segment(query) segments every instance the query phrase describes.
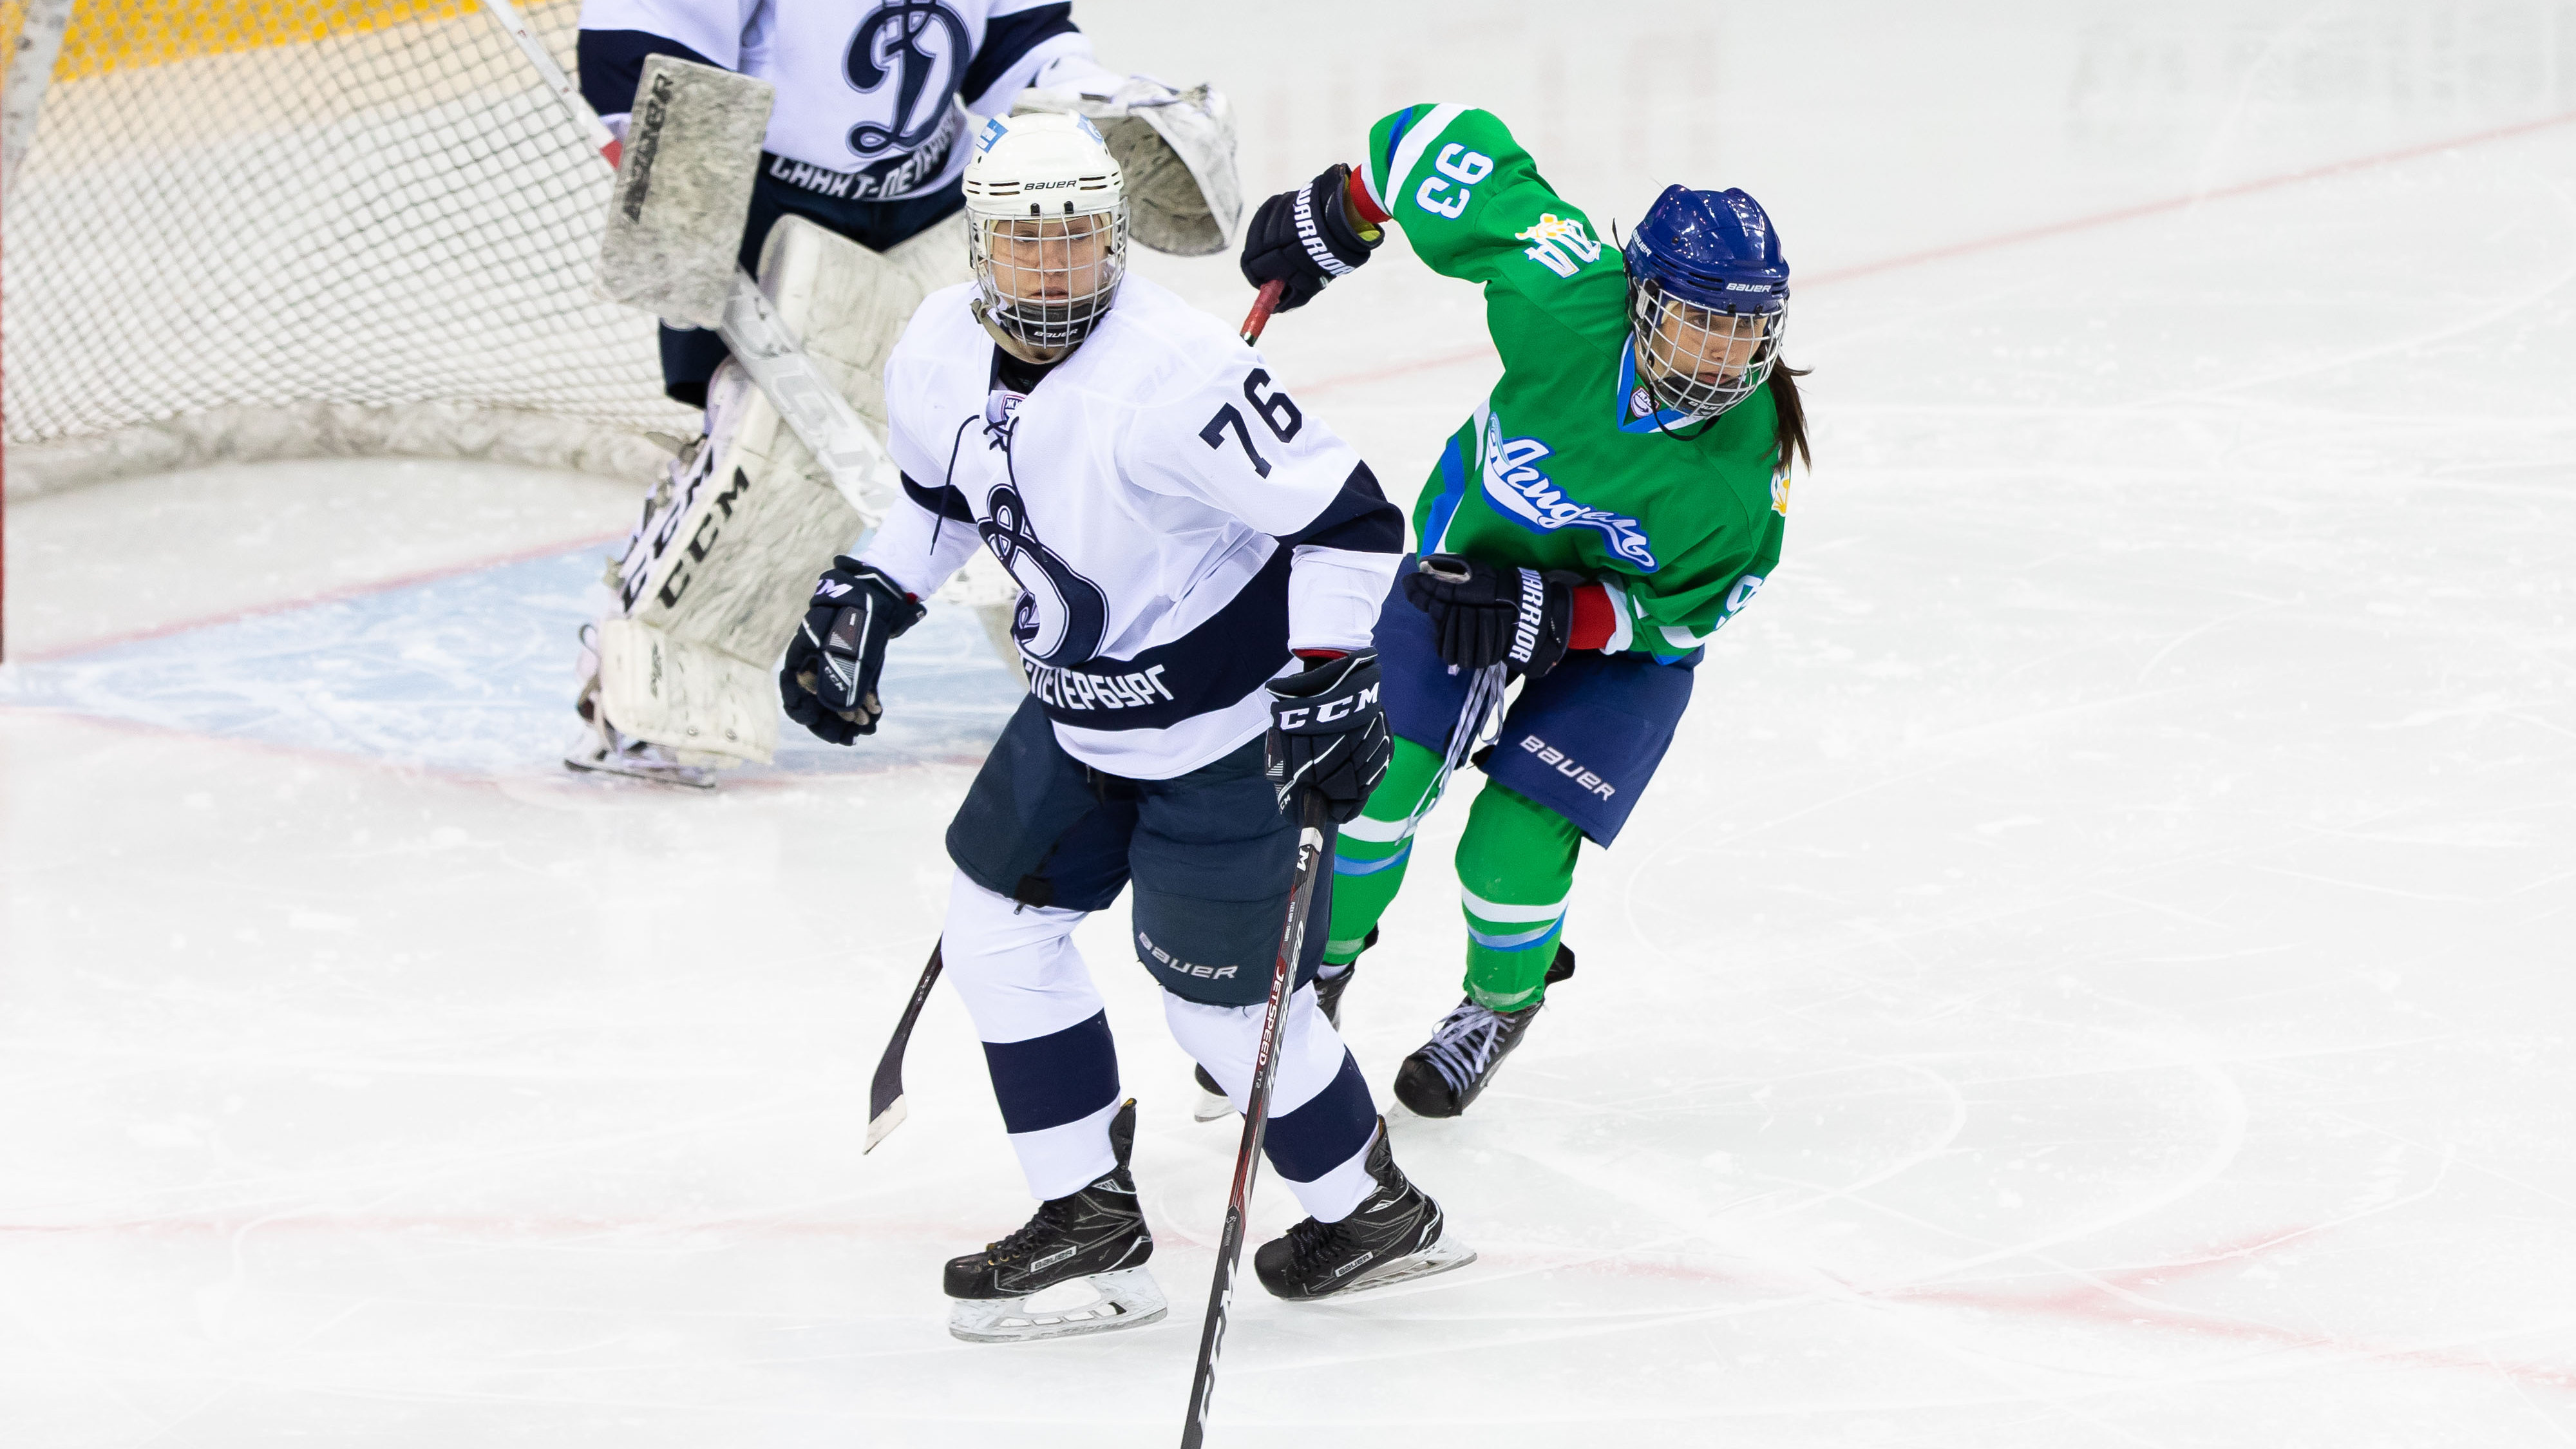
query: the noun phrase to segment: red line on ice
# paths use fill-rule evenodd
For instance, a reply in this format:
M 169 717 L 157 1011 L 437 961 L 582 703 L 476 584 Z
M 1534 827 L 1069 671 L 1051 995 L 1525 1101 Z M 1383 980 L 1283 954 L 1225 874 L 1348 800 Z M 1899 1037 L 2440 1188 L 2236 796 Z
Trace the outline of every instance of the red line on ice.
M 2309 1228 L 2258 1233 L 2175 1261 L 2090 1272 L 2093 1282 L 2064 1283 L 2058 1274 L 2032 1274 L 2060 1281 L 2061 1286 L 2024 1294 L 2001 1288 L 1938 1284 L 1875 1289 L 1853 1285 L 1853 1294 L 1865 1300 L 1957 1306 L 2002 1313 L 2079 1319 L 2115 1327 L 2147 1327 L 2445 1370 L 2493 1373 L 2512 1381 L 2565 1390 L 2576 1389 L 2576 1369 L 2544 1363 L 2513 1362 L 2436 1348 L 2403 1348 L 2256 1321 L 2225 1312 L 2145 1302 L 2124 1295 L 2251 1259 L 2309 1235 Z M 290 1209 L 271 1217 L 210 1217 L 189 1215 L 80 1223 L 0 1223 L 0 1236 L 231 1235 L 250 1230 L 408 1235 L 448 1233 L 484 1241 L 730 1232 L 775 1237 L 852 1237 L 936 1241 L 957 1238 L 967 1228 L 943 1220 L 822 1220 L 750 1216 L 703 1219 L 609 1219 L 560 1214 L 362 1214 L 298 1213 Z M 1486 1253 L 1492 1263 L 1750 1287 L 1770 1276 L 1682 1264 L 1652 1264 L 1578 1256 L 1562 1262 L 1548 1262 L 1558 1254 Z
M 441 566 L 238 609 L 219 614 L 96 638 L 21 656 L 21 662 L 52 662 L 96 651 L 303 608 L 350 600 L 616 542 L 626 535 L 622 532 L 583 536 L 465 562 Z

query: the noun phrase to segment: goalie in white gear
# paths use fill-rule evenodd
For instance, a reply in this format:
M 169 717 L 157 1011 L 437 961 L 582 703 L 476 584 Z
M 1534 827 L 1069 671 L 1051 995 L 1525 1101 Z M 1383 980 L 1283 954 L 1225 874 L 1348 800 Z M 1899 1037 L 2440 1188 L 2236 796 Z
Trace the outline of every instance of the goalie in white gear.
M 740 71 L 771 83 L 777 91 L 740 253 L 792 332 L 869 426 L 885 426 L 880 369 L 904 322 L 925 295 L 962 278 L 956 223 L 972 118 L 1022 106 L 1094 116 L 1132 172 L 1151 178 L 1137 210 L 1140 241 L 1186 255 L 1222 250 L 1240 210 L 1230 112 L 1222 95 L 1112 73 L 1096 63 L 1066 4 L 1018 0 L 887 0 L 862 8 L 816 0 L 583 0 L 578 50 L 583 95 L 621 137 L 644 60 L 657 53 Z M 777 721 L 764 682 L 804 581 L 857 536 L 861 524 L 805 447 L 727 356 L 717 333 L 665 326 L 660 334 L 667 394 L 705 409 L 705 428 L 654 490 L 610 580 L 611 607 L 585 631 L 577 706 L 585 724 L 568 765 L 710 786 L 717 766 L 770 759 Z M 945 596 L 976 606 L 1007 658 L 1008 617 L 1019 590 L 1000 569 L 984 565 L 959 578 Z
M 1024 1228 L 947 1264 L 953 1333 L 977 1341 L 1097 1332 L 1150 1321 L 1164 1312 L 1129 1160 L 1134 1128 L 1102 999 L 1071 937 L 1079 922 L 1132 888 L 1131 949 L 1160 986 L 1170 1031 L 1241 1106 L 1247 1099 L 1299 843 L 1281 798 L 1312 790 L 1336 820 L 1358 811 L 1389 755 L 1370 632 L 1404 546 L 1404 521 L 1352 449 L 1293 401 L 1254 351 L 1150 280 L 1126 273 L 1124 178 L 1087 119 L 1035 114 L 985 123 L 965 179 L 975 282 L 931 295 L 886 363 L 889 441 L 907 495 L 861 552 L 824 573 L 779 678 L 788 713 L 824 738 L 848 744 L 875 723 L 886 644 L 968 557 L 990 552 L 1023 586 L 1011 629 L 1034 685 L 982 768 L 945 837 L 955 868 L 941 943 L 946 973 L 976 1025 L 1006 1129 L 1039 1210 Z M 1266 1153 L 1310 1217 L 1255 1254 L 1254 1272 L 1279 1297 L 1316 1298 L 1458 1266 L 1473 1257 L 1445 1236 L 1441 1208 L 1402 1174 L 1358 1067 L 1313 1000 L 1321 933 L 1308 934 L 1276 1061 Z M 1082 1301 L 1053 1309 L 1030 1300 L 1055 1288 Z

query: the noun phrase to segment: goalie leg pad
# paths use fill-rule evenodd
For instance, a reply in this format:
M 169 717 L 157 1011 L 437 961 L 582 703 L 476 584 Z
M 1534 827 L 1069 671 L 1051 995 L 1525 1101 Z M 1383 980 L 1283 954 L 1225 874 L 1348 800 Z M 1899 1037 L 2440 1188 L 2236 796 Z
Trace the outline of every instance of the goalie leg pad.
M 728 362 L 709 385 L 706 436 L 670 470 L 627 549 L 613 580 L 621 617 L 649 631 L 605 647 L 632 666 L 621 673 L 603 662 L 599 701 L 612 725 L 626 735 L 679 750 L 766 763 L 775 745 L 776 708 L 768 672 L 806 607 L 813 581 L 859 535 L 860 521 L 808 450 L 744 373 Z M 886 254 L 876 253 L 799 216 L 788 215 L 773 228 L 761 251 L 761 285 L 811 357 L 866 421 L 882 431 L 886 424 L 881 374 L 884 361 L 924 295 L 966 272 L 960 225 L 941 222 Z
M 683 640 L 638 619 L 610 619 L 599 628 L 599 705 L 622 733 L 672 748 L 680 765 L 695 766 L 768 761 L 776 746 L 777 713 L 767 669 L 715 648 Z
M 674 467 L 650 503 L 613 579 L 620 621 L 644 627 L 659 647 L 645 650 L 634 633 L 603 629 L 600 704 L 612 726 L 627 735 L 677 749 L 766 763 L 775 745 L 776 704 L 768 672 L 806 605 L 813 579 L 859 534 L 859 518 L 748 378 L 728 362 L 710 385 L 709 432 Z M 610 658 L 621 651 L 633 668 L 621 674 Z M 674 667 L 687 671 L 685 687 L 668 678 Z M 657 660 L 665 683 L 653 688 Z
M 963 211 L 929 226 L 886 251 L 885 257 L 911 275 L 926 295 L 972 279 Z
M 886 255 L 873 251 L 794 213 L 780 219 L 762 247 L 759 282 L 808 353 L 866 421 L 882 433 L 887 424 L 881 373 L 886 358 L 931 286 L 898 256 L 922 237 L 915 237 Z M 965 246 L 953 223 L 937 223 L 922 236 L 946 233 L 962 272 Z

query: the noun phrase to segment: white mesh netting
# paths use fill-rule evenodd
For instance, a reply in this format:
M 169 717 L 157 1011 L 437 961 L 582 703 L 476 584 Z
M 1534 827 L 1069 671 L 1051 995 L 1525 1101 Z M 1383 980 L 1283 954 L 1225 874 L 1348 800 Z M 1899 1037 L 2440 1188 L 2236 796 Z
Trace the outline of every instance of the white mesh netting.
M 6 203 L 0 326 L 5 328 L 5 406 L 13 492 L 230 458 L 379 453 L 499 457 L 643 477 L 664 457 L 642 434 L 694 430 L 694 415 L 662 400 L 651 319 L 596 297 L 590 279 L 612 173 L 548 95 L 523 55 L 467 0 L 78 0 L 32 144 Z M 558 0 L 528 8 L 529 22 L 566 62 L 578 7 Z

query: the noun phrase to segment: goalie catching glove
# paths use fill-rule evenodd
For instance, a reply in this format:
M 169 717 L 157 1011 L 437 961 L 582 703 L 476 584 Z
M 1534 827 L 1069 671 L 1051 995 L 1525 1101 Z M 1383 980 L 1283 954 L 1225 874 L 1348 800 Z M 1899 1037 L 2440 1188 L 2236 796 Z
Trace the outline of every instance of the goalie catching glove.
M 818 580 L 806 618 L 788 645 L 779 681 L 785 713 L 826 742 L 845 746 L 874 731 L 883 709 L 877 693 L 887 641 L 902 634 L 925 615 L 927 609 L 882 571 L 842 555 Z
M 1277 280 L 1284 288 L 1276 310 L 1287 311 L 1311 301 L 1326 284 L 1364 264 L 1385 233 L 1367 218 L 1365 193 L 1354 199 L 1353 175 L 1348 167 L 1337 163 L 1307 186 L 1275 195 L 1263 202 L 1245 232 L 1240 262 L 1242 274 L 1256 288 Z
M 1288 809 L 1299 789 L 1312 790 L 1324 799 L 1330 820 L 1342 825 L 1358 815 L 1392 759 L 1392 741 L 1381 703 L 1381 678 L 1375 649 L 1326 657 L 1308 657 L 1306 670 L 1270 681 L 1272 724 L 1267 736 L 1267 777 L 1278 790 L 1282 809 Z

